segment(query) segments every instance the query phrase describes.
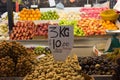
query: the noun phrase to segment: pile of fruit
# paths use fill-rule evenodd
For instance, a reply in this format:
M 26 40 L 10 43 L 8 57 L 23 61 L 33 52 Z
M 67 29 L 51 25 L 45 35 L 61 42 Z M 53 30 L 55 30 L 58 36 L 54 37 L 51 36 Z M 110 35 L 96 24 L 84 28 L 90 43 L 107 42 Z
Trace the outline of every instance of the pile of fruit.
M 105 7 L 101 8 L 86 8 L 84 7 L 80 9 L 80 13 L 81 12 L 85 14 L 81 15 L 82 18 L 91 18 L 100 19 L 100 15 L 101 11 L 103 11 L 109 9 Z
M 117 64 L 116 68 L 114 69 L 115 73 L 113 76 L 113 80 L 120 80 L 120 56 L 119 54 L 119 58 L 116 60 Z
M 39 46 L 35 48 L 34 49 L 34 53 L 38 55 L 45 54 L 46 54 L 46 55 L 51 53 L 51 52 L 50 48 L 46 47 L 45 48 L 40 46 Z
M 8 25 L 6 24 L 1 23 L 0 26 L 0 35 L 7 35 L 9 30 L 8 29 Z
M 80 20 L 81 19 L 80 14 L 81 13 L 73 11 L 67 12 L 61 11 L 63 12 L 59 12 L 58 14 L 59 16 L 59 20 Z
M 57 23 L 54 23 L 54 24 L 47 22 L 49 23 L 41 23 L 37 24 L 37 27 L 35 32 L 35 36 L 43 36 L 47 37 L 48 35 L 48 26 L 51 25 L 57 25 Z
M 26 77 L 26 80 L 34 80 L 32 79 L 36 80 L 40 79 L 38 80 L 85 80 L 85 78 L 81 75 L 80 70 L 81 72 L 81 67 L 79 66 L 77 58 L 75 57 L 71 58 L 73 57 L 68 57 L 68 59 L 64 62 L 58 61 L 54 61 L 53 57 L 52 55 L 48 55 L 40 59 L 40 61 L 37 66 L 36 66 L 34 71 Z
M 1 23 L 0 26 L 0 40 L 9 40 L 9 35 L 8 34 L 9 30 L 8 29 L 8 25 L 6 24 Z
M 14 25 L 12 32 L 10 35 L 10 39 L 15 40 L 28 40 L 33 38 L 35 34 L 36 27 L 34 23 L 35 22 L 30 21 L 26 21 L 22 22 L 23 21 L 19 21 L 15 24 L 17 25 Z
M 0 77 L 23 77 L 25 76 L 33 70 L 34 68 L 33 64 L 36 63 L 35 58 L 35 57 L 34 53 L 32 53 L 28 51 L 27 50 L 24 46 L 19 43 L 15 42 L 8 42 L 4 41 L 0 43 Z
M 102 22 L 102 26 L 107 30 L 118 30 L 118 28 L 112 21 L 108 21 L 107 19 L 107 21 L 103 20 Z
M 67 25 L 75 27 L 74 28 L 74 35 L 77 36 L 84 36 L 85 35 L 82 29 L 79 27 L 78 27 L 77 23 L 78 25 L 78 21 L 76 20 L 70 20 L 72 21 L 64 20 L 60 20 L 59 23 L 59 25 Z
M 111 53 L 106 54 L 106 57 L 110 59 L 111 59 L 114 63 L 119 56 L 120 58 L 120 48 L 115 48 L 113 52 Z
M 45 11 L 47 12 L 42 12 L 41 15 L 41 20 L 58 20 L 59 16 L 56 11 Z
M 79 63 L 82 68 L 82 72 L 89 75 L 112 75 L 114 72 L 113 71 L 115 67 L 116 66 L 114 62 L 113 62 L 109 59 L 105 58 L 107 57 L 97 56 L 99 57 L 78 57 L 78 59 Z
M 39 20 L 41 16 L 41 13 L 39 9 L 34 9 L 36 10 L 32 9 L 28 9 L 24 8 L 20 11 L 19 16 L 20 17 L 19 20 Z
M 78 23 L 79 28 L 80 28 L 84 31 L 85 35 L 86 36 L 99 35 L 105 35 L 106 34 L 105 30 L 106 30 L 104 26 L 102 25 L 102 21 L 100 20 L 88 18 L 84 18 L 78 21 Z

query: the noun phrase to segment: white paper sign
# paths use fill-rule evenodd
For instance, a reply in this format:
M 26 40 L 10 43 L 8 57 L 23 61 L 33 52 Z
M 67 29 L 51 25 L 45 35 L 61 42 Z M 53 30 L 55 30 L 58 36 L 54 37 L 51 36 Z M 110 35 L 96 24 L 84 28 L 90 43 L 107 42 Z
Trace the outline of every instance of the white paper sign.
M 55 60 L 60 61 L 64 61 L 66 58 L 70 53 L 73 47 L 74 38 L 73 31 L 73 27 L 71 26 L 60 26 L 50 25 L 48 31 L 48 36 L 49 42 L 48 40 L 49 44 L 49 45 Z
M 31 5 L 31 8 L 38 8 L 38 5 Z
M 49 2 L 50 7 L 52 7 L 56 5 L 55 0 L 48 0 Z

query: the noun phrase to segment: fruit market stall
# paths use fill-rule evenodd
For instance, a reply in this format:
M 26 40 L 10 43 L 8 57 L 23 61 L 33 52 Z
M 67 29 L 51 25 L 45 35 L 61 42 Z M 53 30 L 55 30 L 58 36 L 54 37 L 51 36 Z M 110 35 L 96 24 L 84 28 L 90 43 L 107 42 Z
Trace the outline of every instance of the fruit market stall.
M 32 79 L 39 80 L 98 80 L 104 78 L 106 80 L 112 80 L 112 78 L 116 80 L 119 80 L 120 72 L 119 73 L 120 61 L 120 47 L 115 47 L 109 52 L 105 53 L 105 47 L 108 46 L 107 42 L 109 38 L 114 39 L 110 37 L 114 35 L 113 34 L 109 34 L 105 31 L 120 31 L 119 21 L 117 21 L 119 16 L 119 14 L 114 10 L 107 7 L 92 7 L 88 8 L 84 7 L 66 8 L 67 7 L 63 8 L 65 9 L 51 8 L 30 9 L 24 8 L 19 12 L 15 12 L 13 13 L 14 23 L 12 27 L 11 25 L 12 30 L 11 30 L 7 27 L 10 26 L 8 22 L 9 18 L 9 11 L 8 13 L 4 13 L 1 17 L 2 22 L 0 22 L 0 66 L 1 64 L 0 73 L 0 78 L 3 77 L 21 77 L 25 79 L 23 80 L 34 80 Z M 55 59 L 52 51 L 49 46 L 49 25 L 54 25 L 52 26 L 59 27 L 66 26 L 73 27 L 74 42 L 72 50 L 68 56 L 65 61 L 55 61 Z M 98 53 L 101 48 L 103 53 L 102 55 L 96 55 L 93 53 Z M 93 50 L 94 45 L 95 47 L 96 48 L 93 52 Z M 120 37 L 118 34 L 118 40 Z M 96 45 L 101 45 L 99 46 L 96 47 Z M 118 41 L 118 46 L 119 44 L 119 40 Z M 5 41 L 2 40 L 7 40 Z M 66 55 L 61 55 L 64 56 Z
M 42 9 L 28 9 L 24 8 L 18 13 L 14 13 L 14 23 L 12 31 L 10 34 L 10 40 L 30 40 L 35 38 L 33 37 L 39 37 L 39 39 L 43 39 L 44 38 L 47 39 L 48 33 L 48 26 L 51 25 L 70 25 L 74 27 L 74 36 L 77 37 L 81 37 L 85 36 L 89 37 L 98 35 L 106 35 L 106 30 L 119 30 L 119 25 L 116 25 L 116 20 L 118 17 L 118 15 L 114 10 L 104 7 L 102 8 L 67 8 L 64 10 L 60 10 L 55 8 L 49 9 L 50 8 Z M 5 13 L 2 15 L 2 19 L 4 22 L 5 18 L 7 21 L 7 13 Z M 31 33 L 35 33 L 33 34 L 31 35 Z M 26 36 L 26 38 L 23 37 Z M 108 15 L 109 13 L 109 17 Z M 29 36 L 30 34 L 31 36 Z M 40 38 L 41 36 L 42 38 Z M 112 18 L 113 17 L 115 18 Z M 110 20 L 111 19 L 113 20 Z

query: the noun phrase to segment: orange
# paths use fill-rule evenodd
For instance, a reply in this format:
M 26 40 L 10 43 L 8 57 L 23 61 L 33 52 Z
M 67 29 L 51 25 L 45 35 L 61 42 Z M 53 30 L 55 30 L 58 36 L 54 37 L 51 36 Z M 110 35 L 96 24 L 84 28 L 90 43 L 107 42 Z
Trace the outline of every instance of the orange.
M 35 13 L 34 17 L 36 18 L 37 16 Z
M 39 9 L 35 9 L 35 11 L 41 11 Z
M 39 20 L 39 18 L 35 18 L 35 20 Z
M 35 18 L 32 18 L 32 20 L 35 20 Z
M 33 16 L 31 13 L 30 17 L 32 18 Z
M 27 20 L 24 16 L 23 20 Z
M 106 21 L 107 24 L 110 24 L 110 21 Z
M 32 14 L 35 14 L 35 11 L 32 11 Z
M 24 16 L 27 18 L 30 16 L 28 14 Z
M 28 18 L 28 20 L 31 20 L 31 18 Z
M 40 11 L 36 11 L 37 14 L 40 14 Z

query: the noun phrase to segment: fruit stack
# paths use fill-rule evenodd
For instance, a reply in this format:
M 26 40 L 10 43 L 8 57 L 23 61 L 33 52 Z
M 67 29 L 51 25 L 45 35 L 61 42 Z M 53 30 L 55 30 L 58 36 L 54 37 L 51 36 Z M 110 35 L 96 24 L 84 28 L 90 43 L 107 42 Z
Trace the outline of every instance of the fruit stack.
M 45 47 L 39 46 L 34 49 L 34 53 L 38 55 L 45 54 L 46 54 L 46 55 L 51 53 L 51 51 L 49 47 Z
M 113 72 L 115 66 L 116 66 L 114 62 L 113 62 L 109 59 L 105 58 L 107 57 L 97 56 L 99 57 L 78 57 L 78 59 L 79 63 L 82 68 L 82 72 L 89 75 L 111 75 L 115 72 Z
M 8 33 L 9 29 L 8 31 L 8 25 L 3 23 L 1 23 L 0 26 L 0 40 L 9 40 Z
M 32 9 L 28 9 L 24 8 L 20 11 L 19 16 L 20 17 L 19 20 L 39 20 L 41 16 L 41 13 L 39 9 L 34 9 L 36 10 Z
M 102 26 L 107 30 L 118 30 L 118 28 L 112 21 L 104 20 L 103 19 Z
M 113 76 L 113 80 L 120 80 L 120 57 L 119 57 L 116 62 L 117 62 L 118 65 L 117 65 L 115 69 L 114 68 L 115 74 Z
M 74 28 L 74 36 L 85 36 L 85 35 L 82 29 L 79 27 L 78 27 L 77 23 L 79 22 L 76 20 L 70 20 L 72 21 L 64 20 L 60 20 L 59 25 L 67 25 L 75 27 Z
M 47 12 L 42 12 L 41 15 L 41 20 L 58 20 L 59 16 L 56 11 L 45 11 Z
M 99 35 L 105 35 L 106 34 L 105 31 L 106 30 L 102 25 L 102 21 L 100 20 L 88 18 L 84 18 L 78 21 L 78 23 L 79 28 L 80 28 L 84 31 L 85 35 L 86 36 Z
M 95 18 L 99 19 L 100 17 L 101 10 L 102 11 L 109 9 L 105 7 L 101 8 L 81 8 L 80 11 L 81 12 L 85 14 L 81 15 L 82 18 Z
M 2 41 L 4 42 L 0 42 L 0 77 L 23 77 L 25 76 L 32 71 L 34 62 L 36 62 L 35 59 L 34 53 L 30 52 L 28 52 L 26 48 L 22 45 L 19 43 L 12 41 L 14 42 L 10 42 Z M 9 80 L 13 80 L 15 79 L 11 79 Z M 4 80 L 7 80 L 5 78 Z M 2 80 L 4 79 L 0 79 L 1 80 Z
M 80 20 L 81 19 L 80 12 L 71 11 L 69 12 L 62 11 L 58 13 L 59 17 L 59 20 Z
M 41 23 L 37 24 L 37 29 L 36 27 L 35 35 L 36 37 L 39 36 L 43 37 L 43 35 L 46 39 L 48 36 L 48 26 L 52 24 L 48 22 L 46 23 Z M 52 25 L 57 25 L 57 23 L 53 23 Z
M 33 38 L 35 34 L 36 27 L 34 23 L 35 22 L 30 21 L 26 21 L 22 22 L 23 21 L 18 21 L 15 26 L 14 26 L 11 34 L 10 35 L 10 39 L 15 40 L 28 40 Z
M 81 67 L 79 66 L 78 61 L 77 59 L 73 57 L 69 57 L 66 61 L 54 61 L 54 60 L 53 56 L 49 54 L 49 55 L 46 56 L 40 59 L 40 61 L 36 66 L 34 71 L 30 74 L 29 73 L 25 80 L 34 80 L 32 79 L 37 80 L 86 80 L 84 76 L 82 76 L 80 70 L 81 72 Z

